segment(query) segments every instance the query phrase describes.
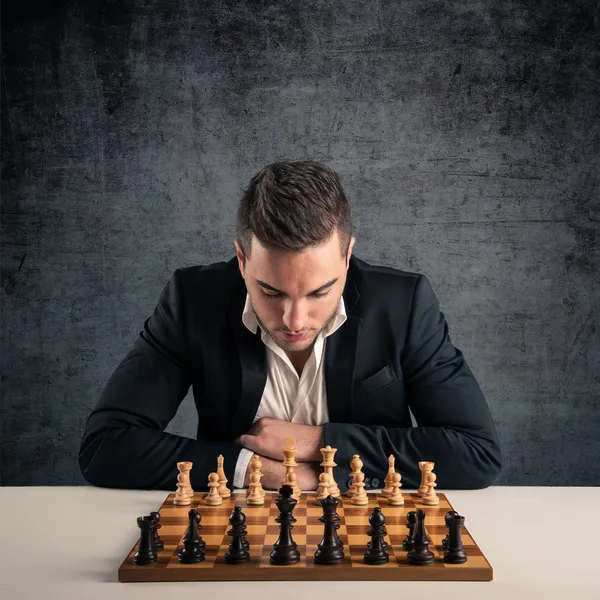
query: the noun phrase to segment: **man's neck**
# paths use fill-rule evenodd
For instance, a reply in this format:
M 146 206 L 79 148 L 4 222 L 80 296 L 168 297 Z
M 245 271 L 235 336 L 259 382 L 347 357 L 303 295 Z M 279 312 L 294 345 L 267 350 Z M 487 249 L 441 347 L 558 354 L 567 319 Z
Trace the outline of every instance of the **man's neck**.
M 311 354 L 312 353 L 314 344 L 308 348 L 304 350 L 295 352 L 286 353 L 290 361 L 297 372 L 299 377 L 301 376 L 303 369 Z

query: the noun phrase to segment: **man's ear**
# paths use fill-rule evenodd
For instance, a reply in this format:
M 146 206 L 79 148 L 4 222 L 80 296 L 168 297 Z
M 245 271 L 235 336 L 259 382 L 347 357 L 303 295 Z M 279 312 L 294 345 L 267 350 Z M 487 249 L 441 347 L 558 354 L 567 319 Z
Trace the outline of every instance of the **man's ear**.
M 348 249 L 346 260 L 347 260 L 347 264 L 346 268 L 348 269 L 349 267 L 349 263 L 352 252 L 352 250 L 356 240 L 355 237 L 351 237 L 351 238 Z
M 236 249 L 236 256 L 238 260 L 238 265 L 242 276 L 244 279 L 245 259 L 245 255 L 240 243 L 236 237 L 234 240 L 234 245 Z

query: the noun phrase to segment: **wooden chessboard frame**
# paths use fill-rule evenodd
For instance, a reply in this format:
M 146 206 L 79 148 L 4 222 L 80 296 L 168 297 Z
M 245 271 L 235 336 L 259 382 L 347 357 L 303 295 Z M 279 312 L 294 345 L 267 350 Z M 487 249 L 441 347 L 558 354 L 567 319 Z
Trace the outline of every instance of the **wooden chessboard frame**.
M 349 498 L 342 494 L 337 509 L 340 520 L 337 533 L 344 545 L 345 560 L 342 564 L 330 566 L 314 564 L 314 552 L 323 535 L 324 524 L 318 520 L 323 514 L 322 506 L 316 504 L 316 493 L 302 493 L 293 513 L 297 520 L 292 530 L 292 536 L 301 554 L 300 562 L 290 566 L 270 565 L 269 555 L 278 537 L 279 527 L 274 518 L 280 514 L 275 501 L 277 492 L 267 492 L 264 506 L 247 506 L 245 492 L 236 492 L 219 506 L 209 506 L 203 503 L 204 494 L 196 493 L 190 506 L 177 506 L 173 504 L 174 493 L 169 494 L 159 509 L 161 528 L 158 532 L 166 547 L 158 553 L 158 564 L 138 567 L 132 561 L 139 542 L 139 538 L 119 568 L 118 580 L 122 582 L 196 581 L 303 580 L 420 580 L 443 581 L 491 581 L 494 577 L 492 567 L 466 527 L 462 528 L 462 540 L 468 559 L 463 565 L 444 564 L 441 543 L 447 531 L 444 518 L 447 512 L 454 509 L 444 494 L 439 492 L 439 506 L 423 505 L 416 494 L 404 494 L 405 504 L 401 507 L 391 507 L 380 493 L 368 493 L 369 506 L 361 507 L 352 505 Z M 425 530 L 431 541 L 429 548 L 435 555 L 435 565 L 419 566 L 409 564 L 406 551 L 402 550 L 402 541 L 407 534 L 406 517 L 409 510 L 425 510 Z M 230 515 L 236 505 L 242 506 L 247 519 L 247 539 L 250 545 L 250 562 L 240 565 L 227 564 L 223 559 L 232 538 L 227 535 Z M 375 506 L 380 506 L 386 519 L 389 562 L 383 565 L 368 565 L 362 561 L 369 537 L 366 532 L 370 526 L 368 520 Z M 197 508 L 202 516 L 200 535 L 206 543 L 205 561 L 189 565 L 177 563 L 177 554 L 183 547 L 182 539 L 187 528 L 189 508 Z

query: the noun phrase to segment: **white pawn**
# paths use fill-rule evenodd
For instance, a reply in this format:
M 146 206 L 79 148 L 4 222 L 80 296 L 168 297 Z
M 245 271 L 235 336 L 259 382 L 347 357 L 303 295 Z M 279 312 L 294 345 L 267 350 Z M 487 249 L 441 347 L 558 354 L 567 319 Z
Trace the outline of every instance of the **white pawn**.
M 355 474 L 354 479 L 353 485 L 356 489 L 351 498 L 351 504 L 361 506 L 368 506 L 368 496 L 364 488 L 364 479 L 365 475 L 361 470 Z
M 293 490 L 291 497 L 299 501 L 300 489 L 297 483 L 297 477 L 295 472 L 291 471 L 288 472 L 284 483 L 291 486 Z
M 263 473 L 261 471 L 263 464 L 258 454 L 253 454 L 250 462 L 250 466 L 252 474 L 257 474 L 259 482 L 262 477 L 263 477 Z M 260 492 L 263 498 L 266 496 L 261 484 L 260 488 Z M 246 497 L 250 494 L 251 489 L 249 485 L 246 491 Z
M 404 506 L 404 499 L 402 493 L 400 489 L 401 485 L 400 481 L 401 477 L 400 473 L 395 472 L 392 475 L 390 483 L 390 487 L 392 488 L 392 492 L 387 498 L 389 505 L 394 506 Z
M 431 471 L 426 473 L 425 482 L 426 488 L 426 492 L 422 495 L 421 500 L 422 503 L 428 505 L 439 505 L 439 498 L 434 490 L 437 485 L 436 480 L 436 474 Z
M 247 504 L 253 506 L 260 506 L 264 505 L 264 499 L 265 495 L 262 486 L 260 482 L 260 478 L 262 477 L 262 473 L 257 472 L 253 472 L 250 477 L 249 488 L 249 492 L 246 498 Z
M 210 489 L 209 493 L 205 497 L 205 504 L 211 506 L 216 506 L 221 505 L 223 501 L 221 497 L 218 492 L 218 489 L 220 485 L 219 481 L 219 477 L 218 473 L 214 472 L 209 474 L 209 480 L 208 485 Z
M 192 497 L 189 493 L 189 487 L 187 473 L 180 471 L 177 477 L 177 488 L 173 502 L 175 505 L 182 506 L 190 505 Z
M 328 472 L 322 472 L 319 476 L 319 483 L 317 489 L 316 503 L 320 505 L 319 501 L 327 497 L 329 494 L 330 478 Z

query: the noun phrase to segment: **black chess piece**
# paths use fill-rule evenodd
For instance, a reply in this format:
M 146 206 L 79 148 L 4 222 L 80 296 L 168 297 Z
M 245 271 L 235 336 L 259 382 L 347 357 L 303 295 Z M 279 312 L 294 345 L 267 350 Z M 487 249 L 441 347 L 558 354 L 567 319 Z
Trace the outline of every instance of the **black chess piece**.
M 156 551 L 164 550 L 164 543 L 159 536 L 158 531 L 162 526 L 160 523 L 160 512 L 151 512 L 149 516 L 155 521 L 154 532 L 154 546 Z
M 365 489 L 371 489 L 371 487 L 372 479 L 369 477 L 365 477 L 363 481 L 365 485 L 364 488 Z
M 201 524 L 202 516 L 200 512 L 196 509 L 195 517 L 196 529 L 197 532 L 200 540 L 198 545 L 199 545 L 203 552 L 206 550 L 206 543 L 201 537 L 201 530 L 203 527 Z
M 344 559 L 344 553 L 343 546 L 337 534 L 340 518 L 336 510 L 340 500 L 329 494 L 327 497 L 321 500 L 321 505 L 323 509 L 323 515 L 318 519 L 325 524 L 323 538 L 317 546 L 314 556 L 314 560 L 315 564 L 332 565 L 343 563 Z
M 279 536 L 273 547 L 273 549 L 270 554 L 270 564 L 279 565 L 291 565 L 300 561 L 300 553 L 297 548 L 297 545 L 292 538 L 291 531 L 293 524 L 297 521 L 292 514 L 297 501 L 296 499 L 292 497 L 293 489 L 290 485 L 284 484 L 279 490 L 279 495 L 275 501 L 280 512 L 279 516 L 274 520 L 280 524 Z
M 416 511 L 409 511 L 407 514 L 407 522 L 406 526 L 409 530 L 409 531 L 405 539 L 403 540 L 402 547 L 403 550 L 409 551 L 413 549 L 413 545 L 414 535 L 417 523 Z
M 232 528 L 226 533 L 233 537 L 225 556 L 225 562 L 229 564 L 242 564 L 250 561 L 250 555 L 244 543 L 244 539 L 246 528 L 245 524 L 246 519 L 241 506 L 235 506 L 234 510 L 229 517 L 229 522 Z
M 465 519 L 463 515 L 455 514 L 450 516 L 449 525 L 449 536 L 447 546 L 444 555 L 444 562 L 451 564 L 461 564 L 467 562 L 467 556 L 463 547 L 461 532 Z
M 371 488 L 374 489 L 378 489 L 380 486 L 380 481 L 379 479 L 374 477 L 371 481 Z
M 369 518 L 369 522 L 371 526 L 367 533 L 372 539 L 367 545 L 367 550 L 364 555 L 364 562 L 368 564 L 377 565 L 384 564 L 390 561 L 387 550 L 387 545 L 383 539 L 386 533 L 385 524 L 385 517 L 381 511 L 381 507 L 375 507 Z
M 452 510 L 453 511 L 448 511 L 446 515 L 445 516 L 445 525 L 448 530 L 450 525 L 449 526 L 450 520 L 452 515 L 457 515 L 458 513 L 456 511 Z M 441 545 L 443 550 L 446 550 L 447 548 L 449 537 L 449 533 L 446 533 Z
M 425 520 L 425 512 L 421 509 L 417 509 L 416 513 L 417 519 L 417 523 L 413 541 L 413 549 L 408 552 L 407 556 L 409 563 L 420 566 L 425 566 L 434 564 L 434 554 L 428 550 L 429 541 L 426 535 L 424 522 Z
M 137 517 L 137 524 L 140 529 L 140 538 L 138 548 L 133 558 L 133 563 L 136 565 L 149 565 L 156 564 L 158 560 L 154 544 L 155 520 L 149 516 Z
M 366 534 L 370 536 L 372 536 L 373 531 L 372 527 L 367 530 Z M 383 540 L 382 538 L 382 546 L 387 549 L 388 545 L 384 538 Z M 387 530 L 384 523 L 383 527 L 383 531 L 382 529 L 383 536 L 387 535 Z M 369 549 L 372 545 L 372 541 L 367 542 L 367 549 Z
M 187 529 L 184 536 L 183 541 L 184 548 L 178 554 L 178 562 L 185 564 L 193 564 L 201 562 L 205 560 L 205 550 L 202 545 L 204 541 L 201 538 L 198 532 L 198 513 L 196 509 L 190 509 L 188 513 L 189 520 Z

